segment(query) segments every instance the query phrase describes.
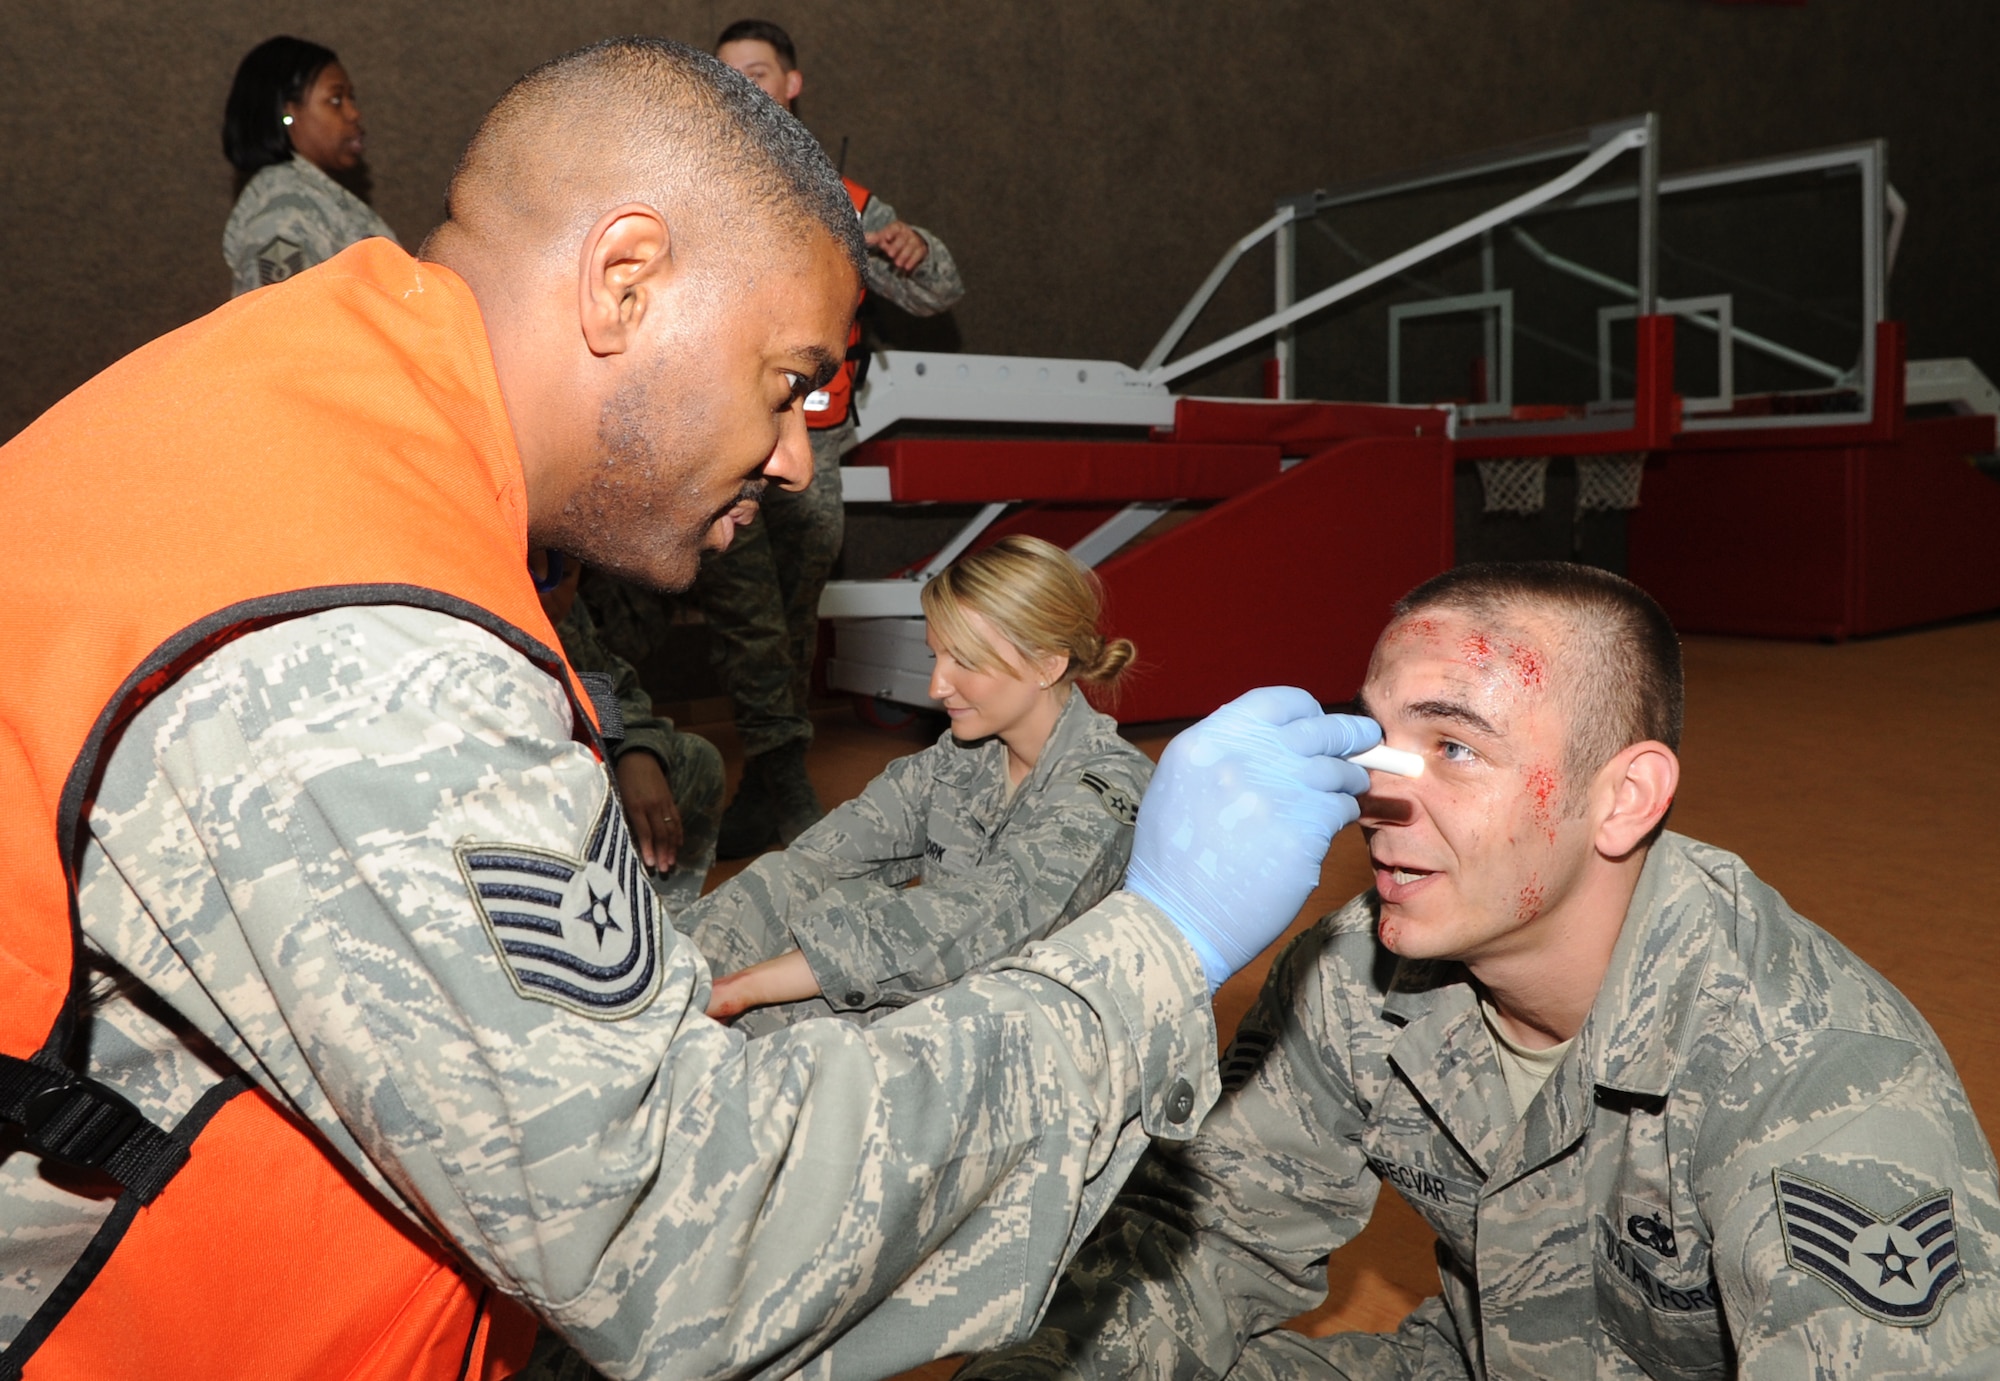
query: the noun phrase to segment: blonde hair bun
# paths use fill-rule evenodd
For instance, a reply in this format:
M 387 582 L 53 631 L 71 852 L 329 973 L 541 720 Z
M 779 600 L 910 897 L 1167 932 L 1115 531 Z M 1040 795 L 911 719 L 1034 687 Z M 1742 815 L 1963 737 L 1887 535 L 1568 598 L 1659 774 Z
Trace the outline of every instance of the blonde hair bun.
M 922 609 L 942 643 L 964 665 L 980 669 L 1004 659 L 964 620 L 963 611 L 975 612 L 1013 644 L 1025 661 L 1060 653 L 1069 663 L 1058 683 L 1075 681 L 1106 688 L 1114 687 L 1137 653 L 1133 644 L 1124 638 L 1106 639 L 1097 627 L 1102 613 L 1102 586 L 1097 576 L 1062 549 L 1040 538 L 1019 534 L 1003 537 L 986 548 L 959 556 L 922 588 Z

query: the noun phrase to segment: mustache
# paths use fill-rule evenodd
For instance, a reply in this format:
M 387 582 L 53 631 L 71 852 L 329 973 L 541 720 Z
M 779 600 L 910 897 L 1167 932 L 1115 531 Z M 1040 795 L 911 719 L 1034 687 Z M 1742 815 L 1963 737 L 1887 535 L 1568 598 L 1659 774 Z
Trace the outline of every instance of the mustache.
M 769 480 L 761 476 L 744 480 L 735 503 L 760 503 L 769 485 Z

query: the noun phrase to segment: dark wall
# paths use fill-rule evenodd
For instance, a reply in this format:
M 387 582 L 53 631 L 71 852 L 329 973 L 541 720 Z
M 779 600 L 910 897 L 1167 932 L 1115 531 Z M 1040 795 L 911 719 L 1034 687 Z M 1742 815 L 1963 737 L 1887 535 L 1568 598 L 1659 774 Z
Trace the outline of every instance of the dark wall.
M 1668 170 L 1883 135 L 1893 178 L 1913 209 L 1890 297 L 1918 355 L 1970 355 L 2000 374 L 2000 336 L 1987 243 L 2000 211 L 2000 94 L 1992 77 L 2000 8 L 1986 0 L 1809 0 L 1802 6 L 1719 5 L 1698 0 L 1277 0 L 1225 5 L 1179 0 L 1020 1 L 980 6 L 865 0 L 836 5 L 774 0 L 765 12 L 794 29 L 808 77 L 803 115 L 832 149 L 851 139 L 848 172 L 950 241 L 971 291 L 939 338 L 972 350 L 1098 356 L 1137 362 L 1227 243 L 1266 215 L 1278 195 L 1652 107 L 1662 113 Z M 125 352 L 221 302 L 228 286 L 218 247 L 232 186 L 219 150 L 219 112 L 237 58 L 257 40 L 285 30 L 335 46 L 357 80 L 369 128 L 377 207 L 412 246 L 433 222 L 454 156 L 488 103 L 527 65 L 597 36 L 651 30 L 701 43 L 742 12 L 736 1 L 350 0 L 342 5 L 204 0 L 77 0 L 10 7 L 0 59 L 0 246 L 0 437 Z M 1269 300 L 1262 262 L 1217 305 L 1242 320 Z M 1245 387 L 1252 372 L 1239 366 L 1206 386 Z

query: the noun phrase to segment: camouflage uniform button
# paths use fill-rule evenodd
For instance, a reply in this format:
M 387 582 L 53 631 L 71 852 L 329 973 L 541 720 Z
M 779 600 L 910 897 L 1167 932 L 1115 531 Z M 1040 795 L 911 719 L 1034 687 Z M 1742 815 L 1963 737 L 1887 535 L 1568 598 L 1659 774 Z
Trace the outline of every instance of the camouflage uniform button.
M 1176 1125 L 1184 1124 L 1192 1113 L 1195 1103 L 1194 1091 L 1186 1079 L 1181 1078 L 1176 1080 L 1168 1092 L 1165 1107 L 1165 1113 L 1168 1121 Z
M 865 1000 L 865 994 L 857 990 L 847 992 L 845 996 L 846 1005 L 857 1008 L 861 1006 Z

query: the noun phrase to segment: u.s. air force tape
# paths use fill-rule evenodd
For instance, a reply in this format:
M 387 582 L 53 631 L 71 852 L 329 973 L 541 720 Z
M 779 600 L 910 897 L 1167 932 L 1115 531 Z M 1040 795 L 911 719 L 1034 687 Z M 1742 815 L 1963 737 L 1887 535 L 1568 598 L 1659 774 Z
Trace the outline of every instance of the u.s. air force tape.
M 597 1020 L 620 1020 L 645 1009 L 657 992 L 661 976 L 660 917 L 616 798 L 608 793 L 582 859 L 517 843 L 462 842 L 456 854 L 476 908 L 511 982 L 522 997 L 548 1002 Z
M 1130 793 L 1114 785 L 1093 771 L 1085 771 L 1079 777 L 1081 785 L 1097 794 L 1108 814 L 1127 826 L 1135 824 L 1138 811 L 1138 802 Z

